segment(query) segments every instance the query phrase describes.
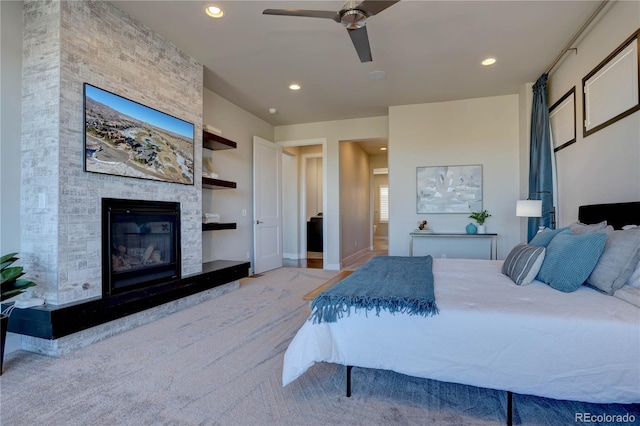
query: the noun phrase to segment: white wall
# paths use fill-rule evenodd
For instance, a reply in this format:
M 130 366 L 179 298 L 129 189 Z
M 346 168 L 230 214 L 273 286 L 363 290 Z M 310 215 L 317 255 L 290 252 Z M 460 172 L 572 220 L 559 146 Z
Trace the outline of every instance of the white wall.
M 389 255 L 408 255 L 408 234 L 416 227 L 419 220 L 427 219 L 434 232 L 465 232 L 465 225 L 472 221 L 467 214 L 416 214 L 416 168 L 422 166 L 483 164 L 483 207 L 493 215 L 486 222 L 487 232 L 498 233 L 498 258 L 503 259 L 512 247 L 520 241 L 519 222 L 515 215 L 515 203 L 519 196 L 520 159 L 519 98 L 518 94 L 447 102 L 391 107 L 389 115 L 389 151 L 388 155 L 390 203 Z
M 221 179 L 237 182 L 237 189 L 215 190 L 203 189 L 203 212 L 213 212 L 221 214 L 221 222 L 237 222 L 237 230 L 205 231 L 202 238 L 203 262 L 220 259 L 231 260 L 248 260 L 246 252 L 253 253 L 253 221 L 252 217 L 253 193 L 252 183 L 253 135 L 268 140 L 273 140 L 273 127 L 269 124 L 204 87 L 203 123 L 212 125 L 222 131 L 222 136 L 237 143 L 237 149 L 214 151 L 203 150 L 203 155 L 212 155 L 215 171 Z M 247 216 L 242 216 L 243 209 L 247 211 Z
M 0 255 L 21 251 L 20 201 L 21 147 L 21 114 L 22 42 L 22 23 L 23 19 L 22 2 L 12 1 L 0 1 L 0 90 L 2 94 L 0 102 Z M 8 332 L 5 347 L 5 354 L 21 349 L 20 335 Z
M 519 166 L 520 170 L 519 175 L 519 199 L 523 200 L 528 198 L 529 160 L 530 142 L 531 120 L 533 93 L 533 83 L 528 83 L 521 88 L 519 95 L 519 130 L 520 138 L 519 147 L 520 151 L 519 162 Z M 526 242 L 528 238 L 528 220 L 522 217 L 519 221 L 520 242 Z
M 2 1 L 0 5 L 0 88 L 2 95 L 0 103 L 0 256 L 12 252 L 19 252 L 21 248 L 20 223 L 20 207 L 21 139 L 21 114 L 22 42 L 22 23 L 23 19 L 22 2 Z
M 299 239 L 300 229 L 298 183 L 299 182 L 298 153 L 299 149 L 295 146 L 287 149 L 283 149 L 282 157 L 283 175 L 283 191 L 282 195 L 283 203 L 283 227 L 283 258 L 296 259 L 303 258 L 300 248 Z
M 348 259 L 349 257 L 370 249 L 371 244 L 370 235 L 371 237 L 370 219 L 371 205 L 370 198 L 371 172 L 368 154 L 362 149 L 357 142 L 340 142 L 340 177 L 341 223 L 341 238 L 342 260 Z
M 305 211 L 307 221 L 311 217 L 315 216 L 323 211 L 323 177 L 322 173 L 323 167 L 323 159 L 320 157 L 305 157 L 306 164 L 305 171 L 305 202 L 306 206 Z
M 559 207 L 559 226 L 565 226 L 576 220 L 578 206 L 586 204 L 632 201 L 640 200 L 640 111 L 636 112 L 611 125 L 584 138 L 582 134 L 583 112 L 582 78 L 586 75 L 633 33 L 640 28 L 640 1 L 620 1 L 611 3 L 599 17 L 593 27 L 577 44 L 577 53 L 569 52 L 551 74 L 548 85 L 549 105 L 553 104 L 565 93 L 576 86 L 576 117 L 577 139 L 575 143 L 557 152 L 555 156 L 557 168 Z

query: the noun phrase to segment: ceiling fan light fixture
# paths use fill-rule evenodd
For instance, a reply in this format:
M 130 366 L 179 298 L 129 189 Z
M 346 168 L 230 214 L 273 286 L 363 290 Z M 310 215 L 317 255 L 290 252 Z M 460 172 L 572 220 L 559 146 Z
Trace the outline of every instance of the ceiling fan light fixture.
M 344 4 L 341 10 L 337 12 L 322 10 L 286 9 L 267 9 L 263 10 L 263 15 L 273 15 L 330 19 L 340 24 L 345 27 L 354 46 L 361 63 L 371 62 L 372 58 L 366 23 L 368 17 L 375 16 L 390 7 L 399 2 L 401 0 L 347 0 Z
M 367 15 L 363 12 L 357 9 L 346 10 L 346 11 L 342 13 L 340 21 L 345 28 L 352 30 L 361 28 L 365 26 L 367 18 Z
M 220 7 L 213 4 L 208 4 L 210 5 L 205 6 L 204 10 L 207 15 L 214 18 L 221 18 L 224 14 L 223 10 Z

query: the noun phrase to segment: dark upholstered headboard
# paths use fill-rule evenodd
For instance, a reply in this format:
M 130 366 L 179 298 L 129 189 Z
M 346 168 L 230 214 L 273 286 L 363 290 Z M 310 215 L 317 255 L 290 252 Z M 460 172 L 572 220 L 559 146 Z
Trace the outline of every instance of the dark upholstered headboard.
M 622 226 L 633 224 L 640 225 L 640 202 L 628 202 L 624 203 L 602 204 L 579 206 L 579 221 L 586 224 L 592 224 L 601 222 L 605 220 L 616 229 L 621 229 Z

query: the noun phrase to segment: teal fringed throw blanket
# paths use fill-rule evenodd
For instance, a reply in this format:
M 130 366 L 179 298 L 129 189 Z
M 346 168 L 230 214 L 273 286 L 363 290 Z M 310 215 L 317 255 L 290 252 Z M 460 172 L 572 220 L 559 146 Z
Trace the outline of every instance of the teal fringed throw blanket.
M 433 260 L 431 256 L 417 257 L 381 256 L 372 259 L 352 274 L 319 295 L 314 299 L 311 306 L 312 312 L 310 319 L 315 323 L 326 322 L 335 322 L 350 312 L 350 308 L 361 309 L 368 311 L 375 310 L 377 316 L 382 308 L 393 314 L 397 312 L 405 314 L 426 316 L 438 314 L 438 310 L 435 301 L 432 266 Z

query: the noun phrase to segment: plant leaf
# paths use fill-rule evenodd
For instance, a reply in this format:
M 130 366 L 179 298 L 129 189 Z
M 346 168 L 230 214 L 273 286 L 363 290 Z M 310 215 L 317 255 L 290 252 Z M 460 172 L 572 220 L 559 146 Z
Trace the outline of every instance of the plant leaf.
M 27 288 L 32 287 L 37 285 L 37 283 L 27 280 L 21 279 L 11 283 L 3 283 L 2 288 L 0 292 L 0 301 L 8 299 L 26 291 Z
M 0 283 L 3 284 L 13 281 L 17 280 L 20 276 L 24 275 L 23 268 L 24 267 L 10 267 L 3 270 L 2 269 L 1 276 L 1 281 Z
M 14 262 L 19 259 L 16 257 L 10 257 L 4 256 L 1 261 L 0 264 L 0 270 L 4 270 L 5 269 L 10 265 L 14 263 Z
M 6 255 L 5 255 L 0 258 L 0 263 L 4 264 L 5 262 L 14 257 L 18 254 L 16 253 L 11 253 Z M 17 260 L 17 259 L 18 258 L 14 259 Z

